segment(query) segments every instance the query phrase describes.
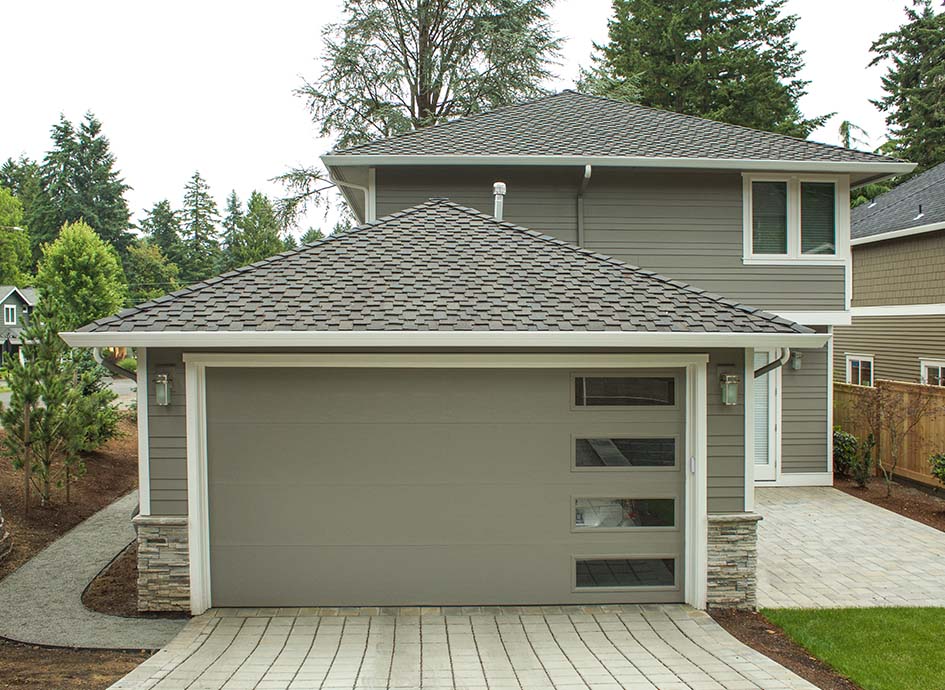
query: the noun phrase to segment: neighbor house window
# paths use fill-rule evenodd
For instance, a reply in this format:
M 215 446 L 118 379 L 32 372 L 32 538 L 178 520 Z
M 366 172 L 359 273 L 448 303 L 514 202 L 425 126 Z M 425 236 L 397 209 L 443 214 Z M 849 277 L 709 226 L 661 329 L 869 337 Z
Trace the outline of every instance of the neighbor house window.
M 873 355 L 846 354 L 847 371 L 846 382 L 851 384 L 865 386 L 873 386 L 874 376 Z
M 5 325 L 16 325 L 17 321 L 17 310 L 15 305 L 4 305 L 4 313 L 3 311 Z
M 745 259 L 750 260 L 809 260 L 836 257 L 838 253 L 837 243 L 839 206 L 837 182 L 799 177 L 780 179 L 747 179 L 744 189 L 745 219 Z
M 937 360 L 920 360 L 921 374 L 921 381 L 928 385 L 945 386 L 945 361 Z

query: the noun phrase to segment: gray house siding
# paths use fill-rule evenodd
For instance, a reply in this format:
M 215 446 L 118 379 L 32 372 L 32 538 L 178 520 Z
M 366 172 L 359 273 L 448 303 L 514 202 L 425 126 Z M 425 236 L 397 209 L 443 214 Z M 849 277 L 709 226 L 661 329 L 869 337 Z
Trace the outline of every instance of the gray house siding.
M 172 397 L 170 406 L 155 405 L 153 387 L 149 387 L 149 432 L 151 511 L 153 515 L 179 516 L 187 514 L 186 421 L 184 386 L 185 375 L 181 349 L 148 348 L 148 376 L 151 381 L 157 373 L 169 373 L 172 383 Z M 719 386 L 713 385 L 721 371 L 744 374 L 744 351 L 740 349 L 711 350 L 708 371 L 708 509 L 711 514 L 744 511 L 744 391 L 739 394 L 739 403 L 734 406 L 722 406 Z
M 853 307 L 945 303 L 945 282 L 942 278 L 942 266 L 945 261 L 945 231 L 938 231 L 897 239 L 881 241 L 853 247 Z
M 782 474 L 828 472 L 827 387 L 830 383 L 827 378 L 827 347 L 816 350 L 802 350 L 802 368 L 796 371 L 787 366 L 782 371 L 782 449 L 781 464 Z
M 742 261 L 743 228 L 742 179 L 738 173 L 684 172 L 645 172 L 596 168 L 584 196 L 584 246 L 742 302 L 774 311 L 823 311 L 844 310 L 844 268 L 839 266 L 745 266 Z M 403 167 L 383 167 L 376 170 L 376 207 L 379 218 L 439 195 L 489 214 L 493 211 L 492 183 L 500 179 L 508 183 L 504 219 L 573 243 L 578 241 L 577 191 L 584 169 L 479 167 L 426 169 Z
M 851 326 L 834 328 L 834 381 L 846 381 L 846 354 L 851 353 L 874 356 L 874 377 L 907 382 L 919 382 L 921 374 L 920 359 L 945 360 L 945 315 L 923 315 L 919 316 L 900 316 L 854 317 Z

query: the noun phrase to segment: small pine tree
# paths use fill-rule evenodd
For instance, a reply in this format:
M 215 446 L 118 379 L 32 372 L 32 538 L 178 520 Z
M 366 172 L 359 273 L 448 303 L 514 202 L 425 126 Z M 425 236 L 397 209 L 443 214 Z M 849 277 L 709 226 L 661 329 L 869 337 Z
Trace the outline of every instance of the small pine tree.
M 320 240 L 324 239 L 324 235 L 320 229 L 311 227 L 301 236 L 300 240 L 301 244 L 310 244 Z

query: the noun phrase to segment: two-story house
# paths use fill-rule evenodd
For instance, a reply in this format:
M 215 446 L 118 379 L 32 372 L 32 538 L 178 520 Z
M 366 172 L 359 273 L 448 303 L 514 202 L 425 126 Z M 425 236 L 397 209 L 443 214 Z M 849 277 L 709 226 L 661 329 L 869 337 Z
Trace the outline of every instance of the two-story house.
M 851 246 L 854 271 L 852 323 L 835 330 L 834 376 L 836 380 L 859 385 L 872 385 L 877 378 L 945 385 L 945 213 L 945 166 L 943 162 L 869 202 L 852 210 Z
M 74 346 L 132 346 L 139 349 L 139 607 L 201 611 L 211 606 L 555 604 L 682 601 L 698 606 L 754 606 L 755 483 L 828 483 L 830 474 L 830 328 L 849 321 L 850 273 L 848 192 L 851 188 L 913 167 L 888 158 L 570 92 L 328 154 L 322 159 L 363 225 L 129 309 L 62 336 Z
M 2 325 L 0 325 L 0 346 L 4 355 L 18 353 L 23 330 L 28 326 L 30 314 L 36 303 L 36 294 L 33 288 L 6 285 L 0 287 L 0 294 L 4 295 L 0 303 L 3 312 Z

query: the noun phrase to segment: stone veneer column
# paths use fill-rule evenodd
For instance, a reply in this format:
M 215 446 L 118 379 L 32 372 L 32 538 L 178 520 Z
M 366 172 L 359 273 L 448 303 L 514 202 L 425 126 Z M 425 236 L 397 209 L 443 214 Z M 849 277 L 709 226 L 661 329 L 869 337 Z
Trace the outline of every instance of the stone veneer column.
M 190 611 L 188 523 L 186 517 L 139 516 L 132 520 L 137 530 L 138 596 L 138 611 Z
M 757 523 L 763 518 L 755 513 L 734 513 L 730 514 L 708 514 L 708 581 L 707 604 L 711 608 L 756 609 Z

